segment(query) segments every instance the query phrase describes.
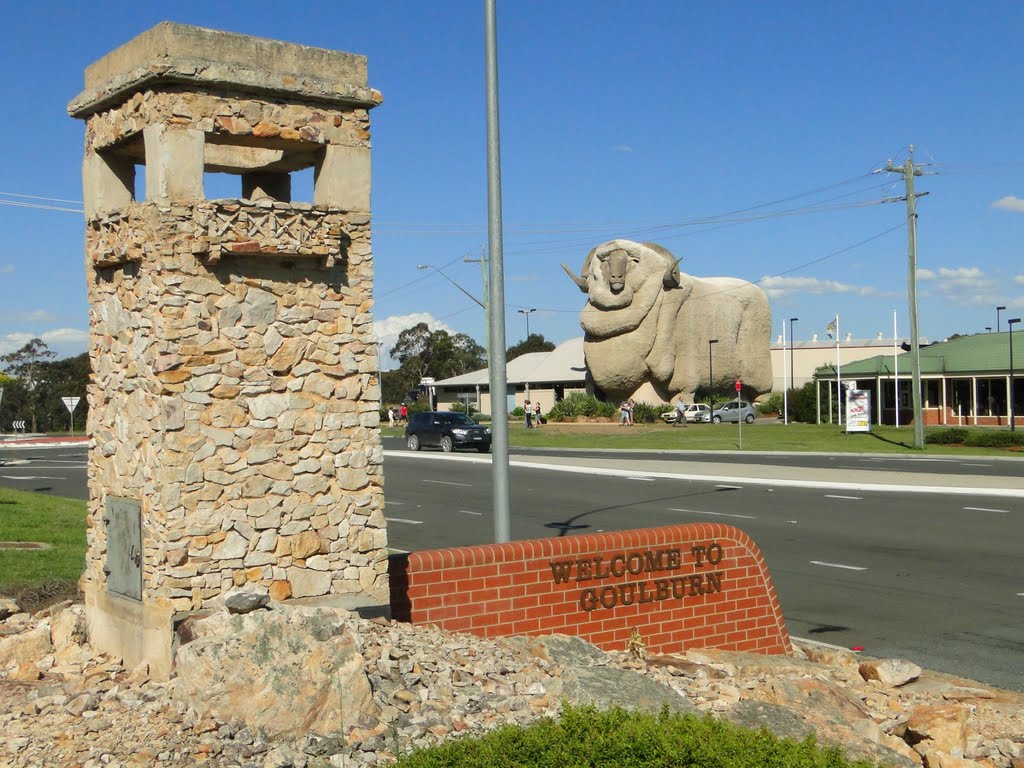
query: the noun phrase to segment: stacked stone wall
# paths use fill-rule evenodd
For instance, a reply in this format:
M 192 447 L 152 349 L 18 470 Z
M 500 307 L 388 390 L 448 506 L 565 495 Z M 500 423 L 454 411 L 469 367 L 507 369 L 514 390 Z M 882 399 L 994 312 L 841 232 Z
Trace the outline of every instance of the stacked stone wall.
M 122 105 L 96 113 L 88 118 L 86 130 L 86 150 L 101 152 L 112 148 L 141 133 L 147 125 L 161 124 L 199 130 L 212 136 L 286 140 L 314 144 L 370 147 L 369 113 L 365 108 L 345 109 L 313 102 L 269 98 L 218 88 L 216 92 L 206 92 L 193 85 L 151 90 L 136 93 Z
M 90 458 L 90 543 L 86 579 L 102 585 L 105 552 L 102 500 L 110 494 L 142 502 L 144 602 L 168 605 L 177 611 L 198 610 L 229 587 L 254 582 L 266 585 L 277 598 L 356 594 L 387 598 L 377 366 L 370 311 L 372 271 L 368 216 L 302 206 L 260 205 L 236 201 L 202 201 L 195 204 L 139 203 L 89 226 L 86 246 L 91 320 L 90 355 L 96 364 L 89 392 L 91 434 L 97 445 Z M 337 260 L 287 259 L 275 254 L 295 252 L 295 228 L 266 226 L 267 215 L 285 222 L 304 215 L 338 236 L 322 242 Z M 225 211 L 248 211 L 262 223 L 224 237 L 243 244 L 242 253 L 209 265 L 210 219 Z

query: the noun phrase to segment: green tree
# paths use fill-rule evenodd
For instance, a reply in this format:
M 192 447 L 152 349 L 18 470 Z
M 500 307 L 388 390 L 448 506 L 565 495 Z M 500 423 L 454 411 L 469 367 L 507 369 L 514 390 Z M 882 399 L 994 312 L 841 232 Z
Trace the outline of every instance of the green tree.
M 506 359 L 511 360 L 524 354 L 535 352 L 545 352 L 555 350 L 555 344 L 545 339 L 542 334 L 530 334 L 528 338 L 508 348 L 506 354 Z
M 83 398 L 74 412 L 74 424 L 84 427 L 87 420 L 87 402 L 85 398 L 90 370 L 90 364 L 88 352 L 77 356 L 44 363 L 43 377 L 46 383 L 40 398 L 40 424 L 45 431 L 58 431 L 68 428 L 70 417 L 62 398 L 67 397 L 78 397 Z
M 5 372 L 17 380 L 24 391 L 23 400 L 25 410 L 23 414 L 31 420 L 31 427 L 33 432 L 37 431 L 37 424 L 41 402 L 46 390 L 46 378 L 47 368 L 46 363 L 56 357 L 56 353 L 50 350 L 41 338 L 33 338 L 19 350 L 0 357 Z
M 398 361 L 399 369 L 383 373 L 382 393 L 385 403 L 398 403 L 404 400 L 408 392 L 416 387 L 423 378 L 444 379 L 470 372 L 484 367 L 484 349 L 468 335 L 459 333 L 453 335 L 444 330 L 431 331 L 426 323 L 420 323 L 401 332 L 390 352 L 391 357 Z

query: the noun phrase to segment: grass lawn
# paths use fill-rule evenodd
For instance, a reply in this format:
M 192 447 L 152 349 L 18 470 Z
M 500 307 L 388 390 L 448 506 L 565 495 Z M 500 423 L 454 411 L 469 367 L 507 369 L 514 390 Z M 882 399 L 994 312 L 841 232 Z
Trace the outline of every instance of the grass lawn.
M 509 424 L 509 442 L 511 447 L 551 447 L 555 448 L 717 451 L 734 451 L 739 449 L 739 427 L 735 424 L 692 424 L 685 428 L 659 424 L 640 424 L 630 427 L 621 427 L 614 423 L 563 424 L 551 423 L 540 429 L 527 430 L 517 421 Z M 871 433 L 847 433 L 838 425 L 783 424 L 772 419 L 742 425 L 742 450 L 749 451 L 819 452 L 828 453 L 883 453 L 921 455 L 922 451 L 913 449 L 913 427 L 872 426 Z M 926 444 L 923 453 L 929 455 L 976 455 L 1024 457 L 1024 453 L 1003 448 L 989 448 Z M 403 436 L 403 429 L 383 428 L 384 435 Z
M 16 595 L 26 588 L 37 588 L 55 584 L 74 585 L 83 571 L 86 547 L 85 531 L 86 502 L 82 501 L 0 488 L 0 542 L 44 542 L 50 544 L 52 548 L 34 550 L 0 549 L 0 594 Z

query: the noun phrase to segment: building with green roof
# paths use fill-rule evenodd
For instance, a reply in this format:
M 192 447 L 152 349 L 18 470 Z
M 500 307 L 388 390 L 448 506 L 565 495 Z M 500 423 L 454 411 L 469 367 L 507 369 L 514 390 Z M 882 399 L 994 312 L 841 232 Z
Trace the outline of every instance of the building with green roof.
M 1007 426 L 1010 422 L 1011 360 L 1015 379 L 1019 377 L 1024 363 L 1024 342 L 1021 331 L 962 336 L 920 347 L 920 369 L 923 416 L 925 425 L 974 426 Z M 856 388 L 872 392 L 872 422 L 878 424 L 909 424 L 912 418 L 910 352 L 897 355 L 880 355 L 840 365 L 838 380 L 844 388 Z M 819 396 L 827 399 L 830 422 L 838 376 L 834 364 L 817 368 L 814 376 Z M 1024 424 L 1024 388 L 1017 384 L 1014 390 L 1013 414 L 1017 425 Z M 822 396 L 822 384 L 827 388 Z

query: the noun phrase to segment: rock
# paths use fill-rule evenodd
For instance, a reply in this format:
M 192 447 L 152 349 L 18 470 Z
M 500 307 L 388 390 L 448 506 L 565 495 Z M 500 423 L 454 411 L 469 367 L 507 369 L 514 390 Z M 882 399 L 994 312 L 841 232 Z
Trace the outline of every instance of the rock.
M 15 665 L 19 665 L 26 661 L 35 661 L 52 652 L 53 646 L 50 637 L 50 627 L 48 622 L 43 622 L 26 632 L 6 637 L 0 638 L 0 668 Z
M 859 673 L 864 680 L 876 680 L 887 686 L 898 687 L 917 679 L 921 675 L 922 669 L 917 665 L 903 659 L 888 659 L 884 660 L 867 660 L 860 664 L 858 668 Z
M 684 713 L 696 713 L 696 707 L 668 686 L 650 679 L 637 672 L 609 667 L 598 667 L 590 668 L 576 667 L 564 674 L 562 694 L 567 700 L 576 705 L 593 705 L 602 709 L 618 706 L 631 710 L 658 712 L 666 705 L 673 711 Z
M 51 620 L 51 641 L 55 652 L 59 653 L 71 645 L 81 645 L 87 642 L 84 605 L 73 605 L 54 616 Z
M 238 589 L 232 590 L 224 595 L 224 605 L 231 614 L 245 614 L 263 608 L 269 604 L 270 598 L 268 587 L 252 584 Z
M 0 597 L 0 621 L 3 621 L 16 614 L 20 611 L 18 604 L 13 598 L 4 597 Z
M 239 719 L 252 729 L 261 728 L 271 734 L 297 736 L 310 731 L 321 734 L 339 733 L 366 718 L 379 715 L 358 649 L 359 640 L 349 624 L 349 613 L 339 610 L 297 607 L 232 616 L 220 613 L 195 622 L 203 626 L 199 638 L 181 647 L 176 658 L 179 700 L 203 715 L 212 715 L 223 721 Z
M 906 739 L 919 752 L 923 754 L 933 751 L 938 751 L 950 754 L 956 749 L 962 754 L 966 746 L 968 712 L 959 705 L 951 704 L 923 705 L 915 708 L 906 724 Z

